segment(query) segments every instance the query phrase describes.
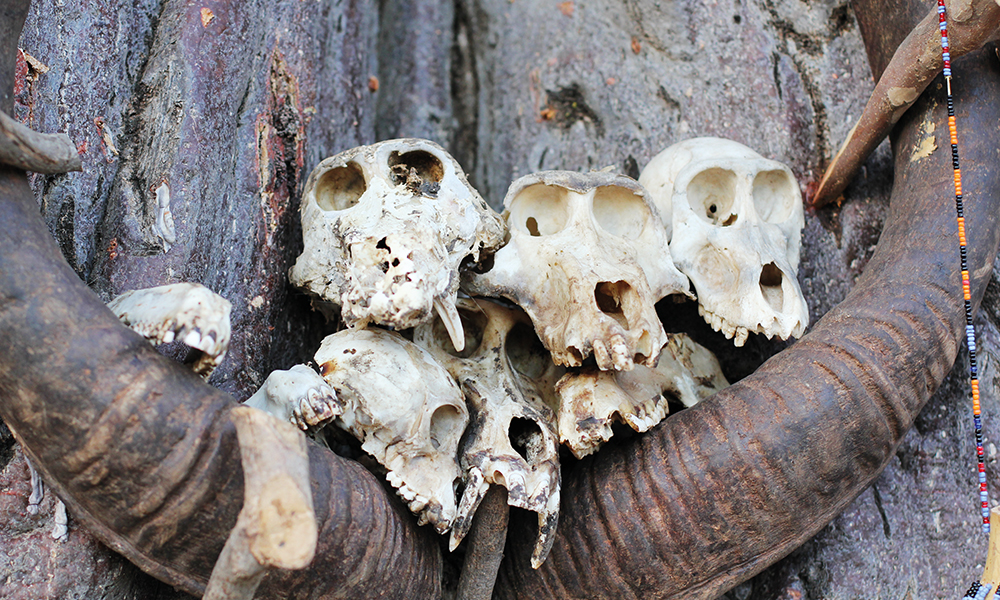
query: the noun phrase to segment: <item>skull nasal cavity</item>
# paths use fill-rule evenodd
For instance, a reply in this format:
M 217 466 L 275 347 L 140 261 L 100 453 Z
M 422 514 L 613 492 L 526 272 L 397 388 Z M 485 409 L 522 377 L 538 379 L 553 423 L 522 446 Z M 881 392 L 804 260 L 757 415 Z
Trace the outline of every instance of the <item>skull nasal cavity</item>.
M 763 266 L 760 278 L 760 286 L 764 299 L 773 310 L 780 311 L 783 304 L 783 300 L 782 281 L 783 275 L 780 269 L 772 262 Z
M 349 208 L 357 204 L 366 190 L 366 184 L 364 176 L 359 167 L 354 163 L 350 163 L 345 166 L 336 167 L 323 173 L 315 184 L 314 193 L 317 203 L 323 211 L 337 211 Z
M 508 435 L 512 446 L 517 453 L 528 462 L 532 462 L 533 458 L 538 454 L 541 435 L 541 429 L 535 422 L 524 418 L 515 417 L 510 422 Z
M 633 288 L 627 283 L 623 281 L 617 281 L 615 282 L 598 282 L 595 288 L 595 299 L 599 310 L 610 316 L 626 329 L 630 329 L 626 316 L 624 313 L 623 306 L 627 301 L 627 297 L 635 294 Z
M 458 434 L 459 436 L 464 428 L 465 419 L 456 407 L 449 405 L 442 405 L 435 410 L 431 416 L 430 433 L 431 442 L 435 449 L 442 447 L 450 447 L 449 445 Z

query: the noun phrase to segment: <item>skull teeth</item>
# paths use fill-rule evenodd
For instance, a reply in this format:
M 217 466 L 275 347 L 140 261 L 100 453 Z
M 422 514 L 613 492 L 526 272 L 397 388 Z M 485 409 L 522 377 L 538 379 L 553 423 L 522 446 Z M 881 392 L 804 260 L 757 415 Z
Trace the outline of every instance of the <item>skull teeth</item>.
M 465 349 L 465 338 L 464 329 L 454 301 L 446 301 L 439 298 L 435 298 L 433 304 L 439 316 L 447 331 L 456 351 L 461 352 Z
M 723 317 L 706 309 L 699 303 L 698 308 L 699 314 L 712 326 L 715 331 L 721 331 L 727 339 L 732 339 L 735 346 L 742 347 L 748 339 L 749 332 L 748 328 L 730 323 Z
M 401 477 L 393 471 L 388 471 L 386 477 L 390 484 L 397 489 L 397 494 L 406 502 L 407 506 L 418 518 L 418 525 L 424 525 L 430 522 L 439 533 L 444 533 L 451 527 L 452 523 L 439 517 L 435 519 L 435 514 L 440 512 L 439 508 L 429 499 L 418 493 L 404 483 Z

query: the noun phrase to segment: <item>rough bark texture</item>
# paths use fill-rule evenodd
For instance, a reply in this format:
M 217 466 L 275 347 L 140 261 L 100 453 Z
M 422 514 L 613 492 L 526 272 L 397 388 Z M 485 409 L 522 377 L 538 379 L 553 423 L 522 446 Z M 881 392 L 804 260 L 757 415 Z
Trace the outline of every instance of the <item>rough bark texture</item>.
M 493 206 L 497 207 L 512 178 L 543 168 L 589 169 L 612 165 L 633 176 L 659 150 L 688 136 L 717 135 L 735 139 L 790 165 L 804 186 L 814 180 L 859 114 L 873 85 L 853 10 L 843 1 L 749 0 L 734 2 L 627 0 L 530 1 L 526 0 L 237 2 L 35 0 L 21 40 L 14 115 L 40 132 L 68 132 L 83 153 L 84 173 L 33 177 L 41 212 L 74 270 L 106 299 L 127 289 L 182 280 L 203 282 L 234 303 L 234 346 L 211 382 L 242 399 L 271 371 L 310 357 L 326 327 L 287 284 L 286 269 L 297 254 L 297 193 L 311 168 L 323 157 L 367 141 L 400 135 L 424 135 L 449 147 Z M 791 556 L 727 594 L 735 600 L 957 597 L 977 575 L 986 547 L 976 523 L 972 428 L 962 359 L 887 462 L 886 471 L 833 522 Z M 25 463 L 5 430 L 0 435 L 0 596 L 7 598 L 180 598 L 93 540 L 70 513 L 70 541 L 50 540 L 51 513 L 26 517 L 27 479 Z M 870 258 L 887 212 L 893 170 L 887 145 L 882 145 L 847 192 L 848 203 L 807 215 L 800 278 L 814 321 L 843 299 Z M 1000 344 L 1000 286 L 992 283 L 979 318 L 989 481 L 996 490 L 994 429 Z M 744 377 L 785 344 L 755 338 L 736 351 L 687 307 L 664 316 L 673 329 L 686 330 L 718 354 L 731 381 Z M 177 235 L 168 252 L 155 230 L 155 189 L 166 182 Z

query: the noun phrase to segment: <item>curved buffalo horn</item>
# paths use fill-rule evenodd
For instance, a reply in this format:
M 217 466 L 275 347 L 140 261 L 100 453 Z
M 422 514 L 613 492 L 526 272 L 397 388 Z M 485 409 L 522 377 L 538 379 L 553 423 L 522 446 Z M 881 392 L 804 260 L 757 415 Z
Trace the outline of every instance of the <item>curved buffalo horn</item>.
M 558 536 L 546 563 L 536 572 L 529 567 L 531 535 L 513 527 L 498 589 L 506 590 L 504 598 L 712 598 L 766 568 L 820 530 L 879 475 L 920 410 L 952 366 L 965 331 L 948 137 L 938 138 L 938 150 L 922 160 L 913 156 L 922 123 L 943 123 L 947 117 L 941 88 L 932 91 L 904 117 L 894 135 L 895 179 L 889 215 L 875 253 L 853 291 L 794 346 L 773 357 L 753 374 L 702 403 L 669 418 L 662 426 L 626 445 L 605 449 L 565 474 Z M 961 135 L 973 297 L 977 305 L 987 285 L 1000 234 L 1000 170 L 996 163 L 1000 89 L 992 49 L 975 52 L 955 63 L 964 85 L 955 103 Z
M 196 595 L 203 593 L 215 562 L 243 505 L 243 473 L 232 412 L 239 405 L 154 349 L 148 342 L 122 325 L 63 260 L 45 226 L 23 172 L 0 166 L 0 248 L 0 414 L 44 479 L 83 524 L 102 541 L 151 574 Z M 419 527 L 367 470 L 312 443 L 309 449 L 310 477 L 320 539 L 314 562 L 307 571 L 268 575 L 261 587 L 267 597 L 281 597 L 301 581 L 320 598 L 325 590 L 358 597 L 415 598 L 437 597 L 440 589 L 441 556 L 433 534 Z
M 194 594 L 203 594 L 210 574 L 243 505 L 243 470 L 233 417 L 234 399 L 204 384 L 199 377 L 156 352 L 144 339 L 123 326 L 68 266 L 48 232 L 23 172 L 0 164 L 0 299 L 0 415 L 21 443 L 25 453 L 80 522 L 105 543 L 154 576 Z M 278 599 L 307 592 L 313 597 L 433 598 L 440 594 L 441 555 L 433 533 L 420 528 L 368 471 L 311 443 L 308 454 L 311 488 L 320 539 L 315 558 L 309 570 L 268 573 L 260 595 Z M 0 82 L 3 86 L 0 109 L 11 110 L 12 58 L 29 2 L 13 0 L 0 9 Z
M 851 296 L 822 319 L 808 336 L 764 365 L 757 373 L 695 408 L 683 411 L 634 443 L 603 451 L 567 475 L 559 536 L 547 562 L 536 572 L 529 568 L 531 535 L 514 537 L 496 594 L 565 598 L 710 597 L 763 569 L 817 531 L 873 480 L 956 356 L 962 316 L 947 152 L 910 162 L 920 119 L 941 119 L 941 102 L 921 104 L 905 116 L 894 144 L 897 160 L 891 213 L 876 252 Z M 66 265 L 48 234 L 21 171 L 0 168 L 0 379 L 0 412 L 45 478 L 91 531 L 145 570 L 192 593 L 200 593 L 243 504 L 242 473 L 230 399 L 155 352 L 146 342 L 122 326 Z M 313 499 L 321 533 L 315 563 L 304 572 L 268 576 L 261 589 L 266 596 L 426 598 L 438 596 L 441 561 L 433 535 L 421 532 L 374 479 L 359 467 L 313 445 L 309 449 Z M 958 100 L 959 119 L 975 134 L 963 137 L 970 261 L 975 297 L 981 297 L 998 243 L 997 202 L 997 170 L 992 163 L 997 141 L 997 82 L 978 54 L 958 64 L 970 83 Z

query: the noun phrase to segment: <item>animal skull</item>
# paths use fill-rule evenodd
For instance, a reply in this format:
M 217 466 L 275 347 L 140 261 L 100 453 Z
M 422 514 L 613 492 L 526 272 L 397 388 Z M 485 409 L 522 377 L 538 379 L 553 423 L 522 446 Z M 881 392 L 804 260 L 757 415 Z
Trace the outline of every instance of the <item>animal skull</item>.
M 475 511 L 492 483 L 508 489 L 508 504 L 538 513 L 538 538 L 532 554 L 532 564 L 536 568 L 542 564 L 554 539 L 560 499 L 560 475 L 554 413 L 547 403 L 553 401 L 553 384 L 563 370 L 554 365 L 535 334 L 527 316 L 517 307 L 509 307 L 484 299 L 462 299 L 458 306 L 466 337 L 465 350 L 458 353 L 449 345 L 444 327 L 438 319 L 419 327 L 414 332 L 414 342 L 427 348 L 459 382 L 471 411 L 471 419 L 460 453 L 460 462 L 468 477 L 450 542 L 453 551 L 468 531 Z
M 639 433 L 647 431 L 664 419 L 668 413 L 668 398 L 676 399 L 687 408 L 729 385 L 714 354 L 696 343 L 685 334 L 669 334 L 656 368 L 640 366 L 629 372 L 610 372 L 588 367 L 566 373 L 555 385 L 559 399 L 558 426 L 560 441 L 568 446 L 578 459 L 594 452 L 613 435 L 612 421 L 624 422 Z
M 674 266 L 657 210 L 641 186 L 629 178 L 604 172 L 583 173 L 551 171 L 524 176 L 512 184 L 504 201 L 504 216 L 510 228 L 510 242 L 496 254 L 493 268 L 484 274 L 468 273 L 463 283 L 471 293 L 512 299 L 530 315 L 540 339 L 558 365 L 579 366 L 592 352 L 600 369 L 630 370 L 635 361 L 653 366 L 666 339 L 653 305 L 669 294 L 689 294 L 687 280 Z
M 691 139 L 671 146 L 652 159 L 644 169 L 639 180 L 649 191 L 672 231 L 670 249 L 678 267 L 691 278 L 698 296 L 699 312 L 716 331 L 720 330 L 738 346 L 743 346 L 750 332 L 787 339 L 791 336 L 800 337 L 808 323 L 808 310 L 796 278 L 804 216 L 799 187 L 789 168 L 780 163 L 764 158 L 746 146 L 729 140 L 708 137 Z
M 455 487 L 461 475 L 456 458 L 458 445 L 469 418 L 462 394 L 452 377 L 428 352 L 393 332 L 373 328 L 341 331 L 325 338 L 315 356 L 325 379 L 334 390 L 344 409 L 336 423 L 362 441 L 362 447 L 388 470 L 387 479 L 418 516 L 420 525 L 429 522 L 442 534 L 450 528 L 456 517 Z
M 289 274 L 292 283 L 340 307 L 343 319 L 349 327 L 362 327 L 372 322 L 397 329 L 410 328 L 428 319 L 434 307 L 447 325 L 455 345 L 464 341 L 454 304 L 459 284 L 458 269 L 469 256 L 474 262 L 499 247 L 504 235 L 504 225 L 468 182 L 460 166 L 443 148 L 427 140 L 401 139 L 355 148 L 322 161 L 309 176 L 301 204 L 304 250 Z

